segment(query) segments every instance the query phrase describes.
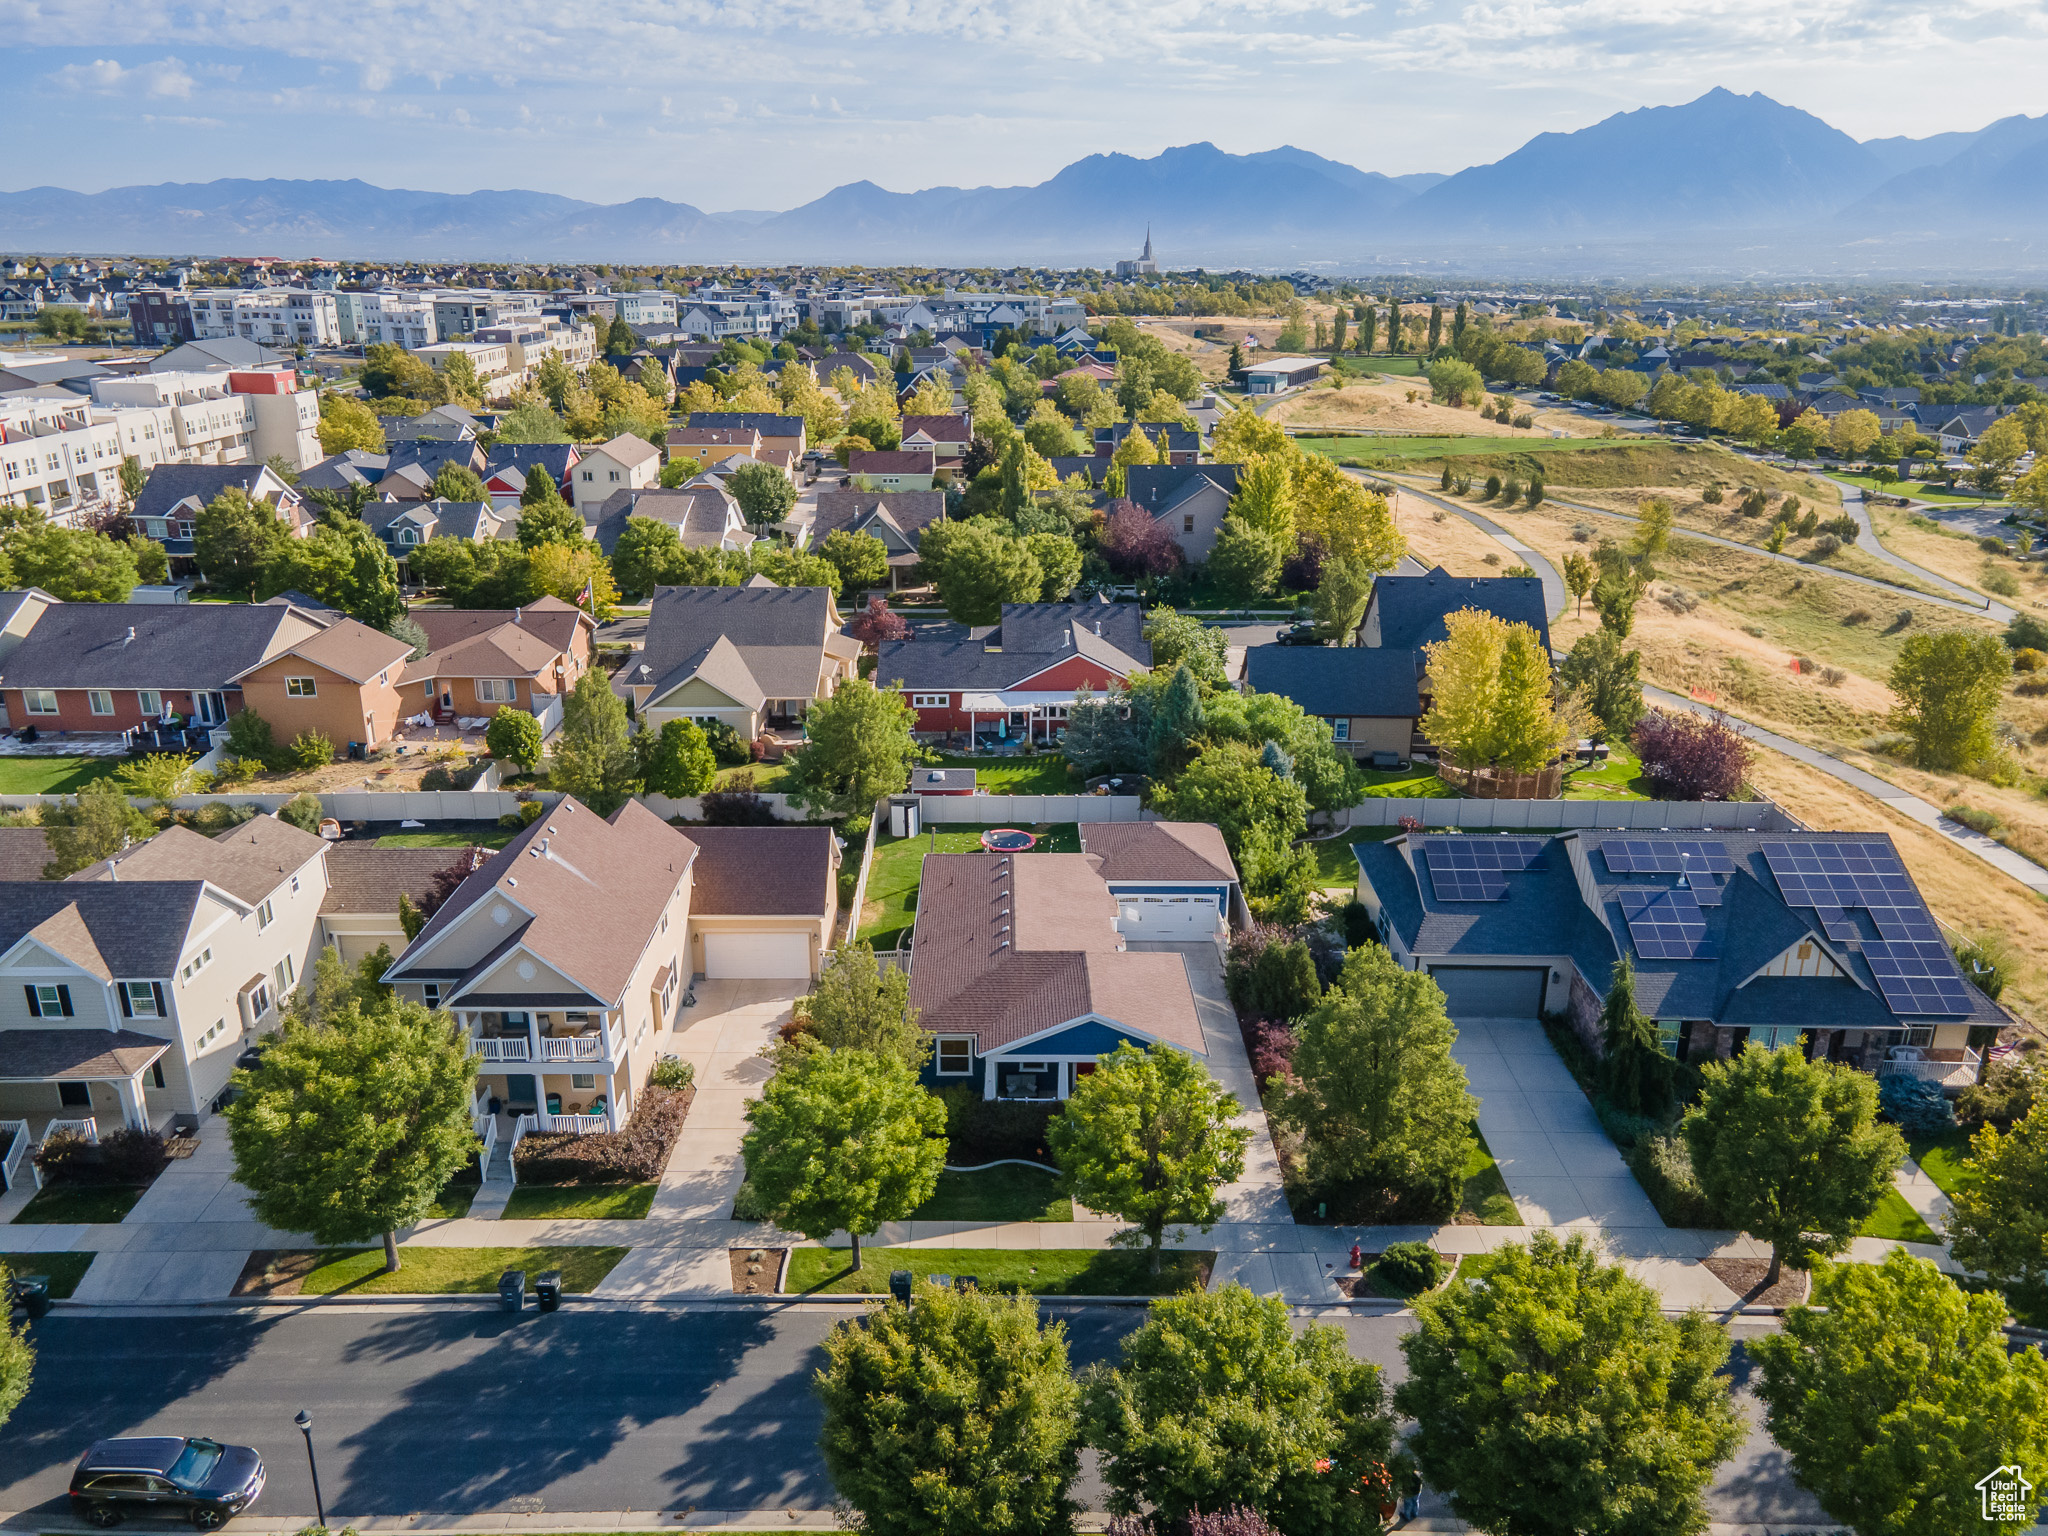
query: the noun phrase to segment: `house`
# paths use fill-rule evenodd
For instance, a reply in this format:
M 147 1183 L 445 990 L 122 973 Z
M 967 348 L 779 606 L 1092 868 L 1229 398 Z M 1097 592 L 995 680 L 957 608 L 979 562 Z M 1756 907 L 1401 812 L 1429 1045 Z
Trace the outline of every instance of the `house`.
M 410 942 L 401 921 L 401 895 L 419 912 L 431 915 L 442 898 L 490 857 L 491 850 L 479 847 L 383 848 L 373 841 L 342 841 L 329 844 L 326 857 L 327 888 L 319 909 L 319 942 L 335 950 L 345 965 L 355 966 L 384 946 L 395 956 Z
M 815 497 L 815 507 L 806 542 L 811 550 L 820 550 L 831 533 L 841 531 L 878 537 L 884 544 L 889 570 L 890 590 L 899 590 L 904 575 L 915 570 L 918 563 L 918 541 L 926 528 L 945 517 L 945 493 L 937 490 L 886 492 L 862 490 L 823 490 Z
M 427 634 L 430 651 L 406 664 L 401 682 L 406 713 L 429 712 L 444 718 L 485 718 L 508 706 L 533 714 L 549 731 L 560 721 L 563 700 L 593 663 L 596 624 L 588 613 L 549 595 L 523 606 L 512 610 L 417 609 L 412 616 Z
M 881 376 L 881 372 L 869 358 L 857 352 L 836 352 L 819 359 L 814 370 L 820 382 L 829 386 L 832 376 L 843 368 L 852 371 L 858 386 L 863 387 L 872 383 Z
M 363 522 L 382 539 L 395 560 L 402 565 L 416 547 L 440 536 L 474 542 L 513 537 L 517 529 L 516 506 L 501 512 L 491 502 L 455 502 L 437 498 L 424 501 L 376 501 L 363 506 Z
M 848 469 L 851 477 L 861 489 L 888 492 L 933 490 L 936 476 L 936 462 L 931 449 L 900 449 L 887 451 L 855 451 L 849 455 Z
M 1139 887 L 1227 891 L 1236 878 L 1215 828 L 1152 822 L 1131 827 L 1090 825 L 1089 834 L 1143 831 L 1142 839 L 1107 838 L 1087 853 L 931 854 L 924 856 L 912 944 L 910 1000 L 935 1047 L 925 1075 L 934 1086 L 970 1085 L 990 1100 L 1064 1100 L 1103 1055 L 1127 1043 L 1143 1049 L 1161 1042 L 1200 1057 L 1208 1053 L 1184 960 L 1174 951 L 1129 951 L 1124 922 L 1168 932 L 1169 895 L 1152 914 Z M 1177 915 L 1186 923 L 1172 937 L 1213 944 L 1217 908 L 1191 898 Z M 1117 889 L 1130 890 L 1139 899 L 1126 903 Z
M 294 638 L 228 680 L 241 688 L 242 705 L 268 722 L 281 745 L 308 733 L 323 736 L 339 751 L 359 743 L 366 751 L 390 740 L 401 717 L 400 681 L 412 645 L 340 615 L 334 615 L 320 628 Z
M 962 411 L 947 415 L 906 415 L 900 420 L 901 448 L 905 450 L 930 450 L 941 465 L 964 456 L 972 439 L 972 412 Z
M 829 953 L 837 905 L 837 877 L 842 855 L 832 828 L 821 824 L 763 827 L 691 827 L 687 835 L 700 849 L 691 876 L 689 962 L 693 975 L 709 979 L 815 979 Z
M 349 448 L 338 454 L 326 457 L 300 473 L 294 489 L 302 495 L 316 488 L 346 494 L 357 487 L 372 488 L 388 468 L 390 455 Z
M 499 444 L 488 450 L 482 477 L 493 507 L 503 509 L 519 505 L 531 476 L 537 472 L 546 474 L 553 480 L 559 494 L 567 501 L 573 494 L 572 474 L 580 456 L 575 444 Z
M 0 985 L 0 1118 L 72 1118 L 163 1129 L 176 1119 L 192 1124 L 219 1099 L 244 1043 L 278 1024 L 278 1008 L 315 957 L 319 912 L 326 890 L 323 841 L 271 817 L 259 817 L 213 839 L 178 826 L 66 880 L 0 882 L 0 965 L 13 985 Z
M 241 490 L 251 501 L 264 501 L 297 528 L 303 519 L 303 503 L 297 491 L 264 462 L 220 465 L 194 464 L 159 464 L 152 468 L 129 514 L 140 532 L 163 546 L 174 572 L 196 573 L 192 536 L 199 512 L 229 488 Z
M 1355 634 L 1358 646 L 1413 650 L 1448 639 L 1447 615 L 1470 608 L 1487 612 L 1510 624 L 1523 624 L 1535 629 L 1546 656 L 1550 650 L 1547 611 L 1540 580 L 1534 577 L 1453 578 L 1440 566 L 1420 576 L 1381 576 L 1375 581 Z
M 799 459 L 808 451 L 807 422 L 803 415 L 747 412 L 692 412 L 688 418 L 688 427 L 733 430 L 756 433 L 760 440 L 759 447 L 771 450 L 786 450 Z
M 1111 691 L 1152 664 L 1141 605 L 1131 603 L 1006 603 L 999 625 L 978 631 L 956 626 L 950 635 L 929 635 L 881 644 L 874 679 L 878 686 L 904 692 L 916 713 L 915 735 L 926 738 L 1022 736 L 1034 741 L 1059 739 L 1077 690 Z
M 1267 644 L 1246 649 L 1244 680 L 1250 690 L 1284 696 L 1307 712 L 1330 722 L 1335 743 L 1356 757 L 1369 759 L 1390 754 L 1404 762 L 1416 751 L 1416 728 L 1424 712 L 1419 684 L 1421 657 L 1413 650 L 1394 648 L 1337 648 Z
M 590 522 L 608 496 L 621 489 L 641 489 L 657 484 L 663 454 L 643 438 L 623 433 L 606 443 L 586 450 L 574 470 L 572 506 Z
M 763 448 L 760 434 L 752 428 L 728 427 L 704 427 L 689 425 L 669 428 L 666 438 L 668 459 L 687 458 L 709 467 L 735 456 L 754 457 Z
M 840 682 L 855 676 L 861 645 L 840 632 L 842 623 L 831 589 L 749 585 L 741 587 L 661 587 L 652 596 L 643 651 L 617 675 L 614 686 L 629 698 L 645 728 L 656 730 L 669 719 L 727 723 L 744 741 L 758 738 L 766 727 L 794 727 L 813 700 L 829 697 Z
M 1394 957 L 1407 969 L 1428 971 L 1443 989 L 1453 1017 L 1536 1018 L 1541 1012 L 1566 1013 L 1581 1037 L 1597 1050 L 1600 1011 L 1618 959 L 1631 958 L 1638 1008 L 1657 1023 L 1666 1051 L 1684 1060 L 1726 1058 L 1750 1042 L 1768 1047 L 1799 1044 L 1809 1053 L 1879 1073 L 1904 1072 L 1958 1088 L 1977 1074 L 1973 1034 L 2009 1024 L 2008 1014 L 1965 979 L 1889 837 L 1881 833 L 1751 831 L 1692 834 L 1584 831 L 1544 836 L 1402 835 L 1383 843 L 1357 843 L 1358 896 Z
M 1275 394 L 1314 382 L 1325 365 L 1322 359 L 1296 356 L 1283 356 L 1249 363 L 1241 373 L 1247 394 L 1256 396 Z
M 1123 422 L 1095 428 L 1093 438 L 1095 456 L 1107 460 L 1133 430 L 1140 430 L 1157 448 L 1163 435 L 1165 442 L 1164 463 L 1175 466 L 1194 465 L 1200 457 L 1201 437 L 1198 429 L 1184 423 L 1133 423 Z
M 1233 910 L 1241 907 L 1237 872 L 1219 828 L 1207 823 L 1152 821 L 1128 823 L 1089 823 L 1080 828 L 1081 847 L 1118 903 L 1117 928 L 1126 940 L 1141 942 L 1219 941 L 1229 927 Z
M 617 491 L 597 509 L 594 537 L 608 558 L 631 517 L 649 517 L 674 527 L 684 548 L 744 550 L 756 542 L 735 500 L 714 477 L 704 476 L 683 487 Z
M 1999 407 L 1965 407 L 1946 411 L 1933 431 L 1944 453 L 1954 454 L 1967 451 L 2004 414 Z
M 1240 466 L 1233 464 L 1127 466 L 1125 496 L 1168 528 L 1191 565 L 1205 561 L 1212 549 L 1237 488 Z

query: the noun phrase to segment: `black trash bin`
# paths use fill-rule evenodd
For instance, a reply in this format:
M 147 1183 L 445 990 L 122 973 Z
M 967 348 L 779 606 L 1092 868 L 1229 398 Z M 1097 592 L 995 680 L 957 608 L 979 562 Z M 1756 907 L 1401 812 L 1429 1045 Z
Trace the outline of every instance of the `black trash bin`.
M 535 1277 L 534 1288 L 538 1310 L 544 1312 L 551 1312 L 559 1309 L 562 1295 L 562 1271 L 557 1268 L 540 1272 Z
M 524 1309 L 526 1273 L 519 1269 L 511 1269 L 502 1273 L 498 1288 L 502 1309 L 511 1312 L 520 1312 Z
M 954 1278 L 949 1274 L 934 1273 L 928 1277 L 931 1284 L 940 1290 L 948 1290 L 953 1288 Z
M 979 1278 L 971 1275 L 961 1275 L 954 1278 L 954 1287 L 958 1292 L 979 1291 Z
M 906 1270 L 895 1270 L 890 1273 L 889 1284 L 890 1293 L 893 1299 L 907 1306 L 911 1303 L 913 1279 L 912 1271 Z
M 14 1276 L 11 1283 L 12 1303 L 23 1308 L 30 1319 L 40 1318 L 48 1312 L 50 1304 L 49 1289 L 50 1283 L 48 1275 L 25 1274 Z

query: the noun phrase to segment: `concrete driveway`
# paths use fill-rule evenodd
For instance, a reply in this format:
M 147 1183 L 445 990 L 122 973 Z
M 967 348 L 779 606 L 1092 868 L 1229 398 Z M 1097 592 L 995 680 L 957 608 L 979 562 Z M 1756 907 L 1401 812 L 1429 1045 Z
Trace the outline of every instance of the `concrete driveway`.
M 746 1109 L 772 1075 L 772 1064 L 759 1054 L 790 1018 L 793 1001 L 809 991 L 809 982 L 795 980 L 700 980 L 693 985 L 697 1004 L 684 1010 L 660 1043 L 663 1051 L 681 1056 L 696 1067 L 696 1096 L 656 1198 L 652 1214 L 669 1219 L 725 1219 L 743 1176 L 739 1146 L 747 1128 Z

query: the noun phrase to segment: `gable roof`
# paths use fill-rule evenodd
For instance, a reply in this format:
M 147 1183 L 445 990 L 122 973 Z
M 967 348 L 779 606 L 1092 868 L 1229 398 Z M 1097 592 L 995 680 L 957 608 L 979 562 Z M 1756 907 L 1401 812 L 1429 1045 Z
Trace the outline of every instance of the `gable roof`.
M 597 510 L 594 537 L 608 557 L 633 516 L 651 518 L 674 527 L 684 548 L 719 547 L 728 532 L 744 532 L 743 520 L 736 526 L 737 504 L 716 478 L 702 476 L 685 487 L 624 489 L 612 493 Z
M 1093 440 L 1098 452 L 1106 451 L 1113 452 L 1134 430 L 1140 430 L 1156 445 L 1161 434 L 1166 433 L 1168 452 L 1198 452 L 1201 445 L 1200 432 L 1192 426 L 1179 422 L 1151 422 L 1137 423 L 1121 422 L 1098 427 L 1094 430 Z
M 1540 580 L 1534 577 L 1453 577 L 1439 566 L 1420 576 L 1382 575 L 1375 580 L 1360 627 L 1363 631 L 1377 613 L 1380 647 L 1413 650 L 1448 638 L 1446 616 L 1465 609 L 1479 609 L 1512 624 L 1526 624 L 1535 630 L 1547 655 L 1550 645 L 1547 611 Z
M 871 534 L 882 539 L 893 554 L 907 554 L 914 560 L 918 538 L 926 527 L 944 518 L 946 495 L 940 490 L 878 492 L 866 489 L 823 490 L 816 495 L 811 537 L 812 546 L 820 546 L 831 532 L 842 531 Z
M 167 979 L 175 973 L 204 886 L 198 879 L 119 882 L 86 880 L 40 881 L 0 884 L 0 953 L 5 953 L 29 935 L 101 980 L 130 979 Z
M 1143 634 L 1143 607 L 1134 603 L 1040 603 L 1004 605 L 1000 624 L 980 633 L 956 626 L 938 633 L 882 644 L 874 677 L 879 687 L 902 683 L 905 688 L 1002 689 L 1018 685 L 1068 658 L 1081 655 L 1119 677 L 1150 668 L 1152 651 Z
M 807 420 L 802 416 L 773 413 L 739 412 L 691 412 L 687 419 L 689 428 L 703 428 L 734 429 L 757 432 L 764 436 L 789 437 L 804 435 Z
M 298 640 L 264 658 L 267 662 L 283 655 L 294 655 L 360 685 L 401 664 L 411 655 L 412 645 L 345 617 L 338 617 L 320 631 Z
M 645 439 L 631 434 L 622 434 L 588 451 L 593 454 L 601 452 L 621 464 L 632 468 L 659 459 L 662 453 Z
M 853 451 L 849 456 L 848 470 L 850 474 L 896 474 L 929 475 L 935 472 L 935 455 L 932 449 L 914 449 Z
M 833 902 L 835 873 L 839 860 L 835 836 L 830 826 L 791 826 L 753 827 L 725 826 L 692 827 L 689 835 L 700 851 L 692 870 L 691 910 L 693 915 L 750 915 L 823 916 Z
M 629 662 L 624 678 L 633 686 L 653 686 L 656 699 L 698 672 L 720 639 L 727 642 L 762 698 L 810 699 L 817 692 L 829 639 L 840 639 L 836 608 L 828 588 L 738 587 L 657 587 L 651 601 L 644 648 L 637 663 Z M 720 674 L 736 686 L 745 686 L 735 675 L 723 670 Z M 713 683 L 730 693 L 724 682 Z
M 26 638 L 0 660 L 0 684 L 10 687 L 188 689 L 218 690 L 298 639 L 320 630 L 316 620 L 285 604 L 136 604 L 62 603 L 46 609 Z
M 169 518 L 178 505 L 192 497 L 203 507 L 231 486 L 249 494 L 265 474 L 277 479 L 266 463 L 246 463 L 232 465 L 160 464 L 152 468 L 141 493 L 137 496 L 130 516 L 137 518 Z
M 1252 690 L 1284 696 L 1310 714 L 1324 716 L 1417 716 L 1421 711 L 1418 684 L 1419 656 L 1412 650 L 1398 647 L 1339 648 L 1266 644 L 1245 650 L 1245 682 Z
M 575 444 L 498 443 L 486 451 L 485 478 L 507 471 L 518 471 L 522 482 L 535 467 L 547 469 L 559 487 L 566 480 L 581 452 Z
M 1133 465 L 1126 468 L 1126 497 L 1156 517 L 1169 514 L 1190 496 L 1215 488 L 1227 497 L 1235 494 L 1241 468 L 1236 464 L 1193 464 L 1189 465 Z
M 1239 878 L 1220 829 L 1212 824 L 1162 821 L 1126 823 L 1086 823 L 1079 829 L 1083 853 L 1093 861 L 1101 878 L 1109 883 L 1151 880 L 1185 882 L 1216 880 L 1234 882 Z
M 920 432 L 937 441 L 966 441 L 970 436 L 968 416 L 960 412 L 935 415 L 905 415 L 900 419 L 901 438 L 906 439 Z
M 511 623 L 541 637 L 558 652 L 569 649 L 579 626 L 594 625 L 585 612 L 548 594 L 516 609 L 475 610 L 424 608 L 414 610 L 411 616 L 427 635 L 430 649 L 440 652 L 469 637 L 484 634 Z
M 71 881 L 143 882 L 204 880 L 253 907 L 289 877 L 320 856 L 327 845 L 321 838 L 265 814 L 211 838 L 186 827 L 172 826 L 110 860 L 93 864 L 69 877 Z

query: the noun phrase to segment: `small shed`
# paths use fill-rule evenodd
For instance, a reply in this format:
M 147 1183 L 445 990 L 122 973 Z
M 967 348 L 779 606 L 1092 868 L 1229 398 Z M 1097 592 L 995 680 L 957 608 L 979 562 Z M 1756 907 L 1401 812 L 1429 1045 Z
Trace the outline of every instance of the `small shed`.
M 918 794 L 941 796 L 958 796 L 971 795 L 976 792 L 977 770 L 966 768 L 930 768 L 920 767 L 912 770 L 910 781 L 911 792 Z

